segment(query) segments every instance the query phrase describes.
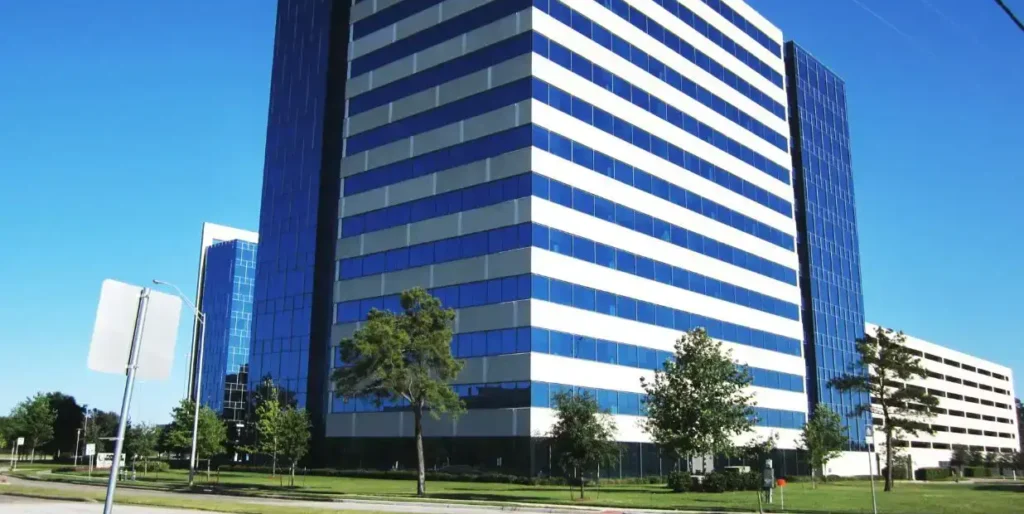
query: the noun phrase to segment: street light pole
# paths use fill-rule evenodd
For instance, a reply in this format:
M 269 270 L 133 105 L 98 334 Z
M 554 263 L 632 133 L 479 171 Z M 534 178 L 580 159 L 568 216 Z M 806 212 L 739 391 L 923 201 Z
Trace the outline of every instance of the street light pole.
M 198 351 L 198 357 L 195 368 L 196 379 L 194 385 L 195 392 L 194 403 L 192 441 L 190 459 L 188 484 L 191 488 L 194 482 L 197 454 L 197 446 L 200 400 L 206 328 L 206 316 L 176 285 L 160 280 L 154 279 L 153 284 L 167 286 L 173 288 L 177 294 L 193 311 L 194 315 L 199 321 L 201 328 Z
M 76 431 L 76 443 L 74 453 L 74 467 L 77 467 L 79 447 L 80 437 L 82 429 L 78 428 Z

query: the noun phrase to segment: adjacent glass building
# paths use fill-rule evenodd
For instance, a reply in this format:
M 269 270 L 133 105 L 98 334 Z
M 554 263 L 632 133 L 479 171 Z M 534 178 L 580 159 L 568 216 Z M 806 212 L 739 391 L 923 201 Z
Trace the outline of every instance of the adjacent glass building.
M 808 398 L 812 408 L 820 403 L 841 414 L 849 429 L 851 450 L 864 450 L 865 429 L 871 422 L 870 415 L 852 416 L 853 408 L 871 401 L 867 394 L 842 393 L 827 385 L 832 378 L 849 372 L 859 360 L 855 342 L 864 335 L 865 323 L 846 92 L 844 81 L 797 44 L 790 42 L 785 46 L 796 193 L 796 217 L 799 230 L 799 247 L 808 385 Z
M 204 293 L 199 307 L 206 316 L 204 354 L 200 395 L 202 403 L 217 412 L 224 420 L 241 421 L 245 419 L 246 409 L 247 376 L 250 346 L 253 298 L 257 249 L 257 243 L 240 240 L 233 240 L 215 243 L 206 250 L 205 267 L 203 286 Z
M 327 0 L 279 0 L 276 25 L 259 230 L 261 238 L 254 303 L 254 320 L 249 379 L 252 384 L 269 377 L 302 407 L 309 409 L 314 425 L 314 436 L 322 435 L 323 407 L 326 403 L 327 344 L 332 322 L 334 252 L 337 236 L 337 209 L 339 194 L 348 34 L 348 2 Z

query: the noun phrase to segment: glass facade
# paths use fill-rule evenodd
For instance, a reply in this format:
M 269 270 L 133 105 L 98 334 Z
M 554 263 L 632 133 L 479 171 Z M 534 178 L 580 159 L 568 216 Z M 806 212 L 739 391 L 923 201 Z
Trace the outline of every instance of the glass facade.
M 811 408 L 821 402 L 843 416 L 849 430 L 851 449 L 863 449 L 866 428 L 871 421 L 869 415 L 852 416 L 852 411 L 857 405 L 870 403 L 867 394 L 842 393 L 827 385 L 832 378 L 848 372 L 859 360 L 855 341 L 863 336 L 865 326 L 861 274 L 845 82 L 794 42 L 786 44 L 786 61 L 797 203 L 798 245 L 801 264 L 801 283 L 808 383 L 807 390 Z
M 216 243 L 207 249 L 204 283 L 204 293 L 200 307 L 206 318 L 203 367 L 202 371 L 201 398 L 202 404 L 208 406 L 227 420 L 244 420 L 252 317 L 253 297 L 257 250 L 257 244 L 239 240 Z
M 326 339 L 330 330 L 334 243 L 337 227 L 336 216 L 341 150 L 341 127 L 343 118 L 348 5 L 328 0 L 280 0 L 278 6 L 259 231 L 261 240 L 256 284 L 250 382 L 269 377 L 296 399 L 299 406 L 308 408 L 315 423 L 326 401 L 321 392 L 327 364 Z

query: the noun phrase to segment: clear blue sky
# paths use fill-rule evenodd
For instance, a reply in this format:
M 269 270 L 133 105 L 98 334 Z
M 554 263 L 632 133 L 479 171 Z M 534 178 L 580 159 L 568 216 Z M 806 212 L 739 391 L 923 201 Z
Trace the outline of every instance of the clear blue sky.
M 6 2 L 0 18 L 0 321 L 0 414 L 34 391 L 62 390 L 95 407 L 117 410 L 124 378 L 87 372 L 85 362 L 101 280 L 108 277 L 139 284 L 161 277 L 193 293 L 202 221 L 211 221 L 253 230 L 257 228 L 276 2 L 269 0 L 98 0 L 94 2 Z M 847 80 L 868 320 L 1024 370 L 1024 337 L 1018 327 L 1024 316 L 1022 254 L 1024 250 L 1024 166 L 1021 162 L 1024 77 L 1024 37 L 990 0 L 750 0 L 753 6 Z M 162 423 L 183 392 L 190 324 L 186 318 L 179 339 L 178 359 L 171 381 L 138 384 L 133 417 Z M 1024 15 L 1024 0 L 1009 0 L 1010 6 Z

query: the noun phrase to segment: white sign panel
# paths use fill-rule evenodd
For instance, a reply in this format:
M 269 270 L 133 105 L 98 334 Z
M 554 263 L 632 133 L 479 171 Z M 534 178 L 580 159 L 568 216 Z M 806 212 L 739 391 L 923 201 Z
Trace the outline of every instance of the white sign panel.
M 136 324 L 139 301 L 144 288 L 108 279 L 103 282 L 88 358 L 88 367 L 95 371 L 120 374 L 126 373 Z M 169 377 L 173 360 L 181 309 L 181 300 L 176 296 L 150 290 L 140 342 L 139 366 L 136 374 L 137 378 L 161 380 Z
M 16 440 L 16 446 L 23 446 L 24 444 L 24 437 L 18 437 Z
M 96 453 L 95 468 L 98 469 L 110 469 L 113 464 L 114 453 Z M 122 461 L 124 460 L 124 456 L 122 453 Z
M 86 444 L 85 451 L 85 455 L 87 456 L 91 456 L 95 455 L 96 445 L 92 443 L 88 444 Z

